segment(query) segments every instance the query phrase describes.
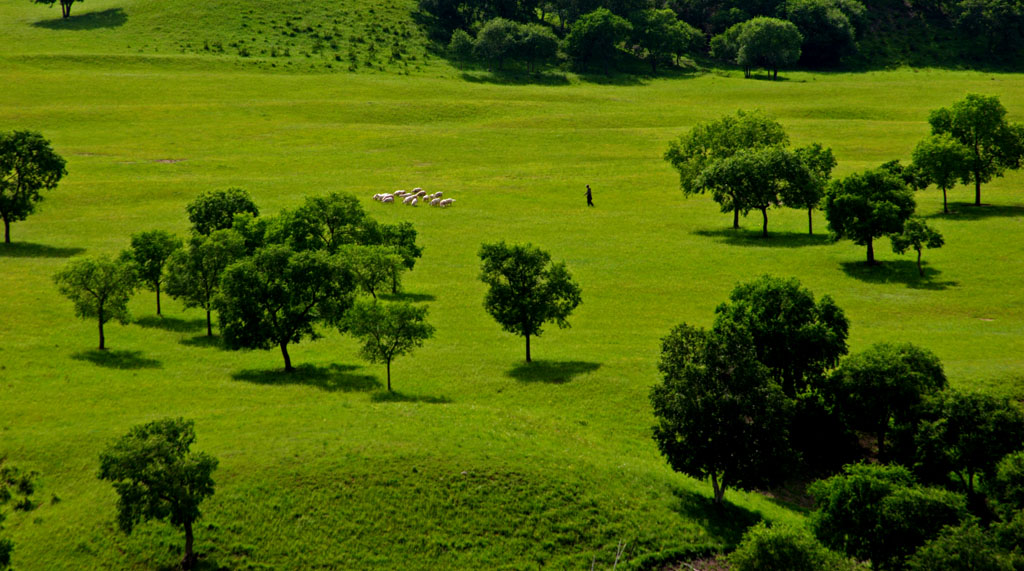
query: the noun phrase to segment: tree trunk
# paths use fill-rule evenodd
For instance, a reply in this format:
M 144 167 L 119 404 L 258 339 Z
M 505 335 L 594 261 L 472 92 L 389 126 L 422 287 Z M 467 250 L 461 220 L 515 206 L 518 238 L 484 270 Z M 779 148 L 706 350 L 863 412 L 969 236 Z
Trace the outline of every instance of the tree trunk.
M 975 187 L 976 192 L 975 201 L 975 206 L 981 206 L 981 193 L 980 188 L 981 184 L 980 179 L 980 173 L 975 173 Z
M 388 360 L 387 362 L 386 360 L 387 380 L 387 388 L 390 393 L 392 390 L 391 384 L 390 365 L 390 360 Z
M 652 74 L 656 74 L 657 72 L 656 63 L 656 58 L 652 57 L 651 58 Z
M 713 485 L 714 502 L 716 505 L 721 506 L 723 502 L 725 489 L 724 482 L 721 485 L 718 480 L 717 473 L 713 472 L 711 474 L 712 487 Z
M 10 223 L 5 217 L 4 222 L 4 231 L 5 229 L 4 235 L 5 239 L 4 240 L 5 244 L 10 244 Z
M 105 340 L 103 322 L 102 309 L 99 314 L 98 324 L 99 334 L 99 350 L 105 350 Z
M 944 208 L 943 212 L 944 214 L 948 214 L 947 198 L 947 189 L 943 187 L 943 208 Z
M 767 208 L 762 208 L 763 222 L 763 232 L 762 237 L 767 238 L 768 236 L 768 227 Z
M 294 371 L 291 362 L 290 357 L 287 350 L 287 342 L 281 342 L 280 345 L 281 351 L 284 359 L 285 365 L 285 372 L 290 372 Z
M 813 219 L 812 215 L 813 209 L 814 208 L 810 207 L 808 209 L 808 219 L 809 231 L 809 235 L 813 236 Z
M 206 311 L 207 334 L 208 337 L 212 337 L 211 311 L 208 308 Z
M 526 333 L 525 337 L 526 341 L 526 362 L 531 362 L 530 339 L 530 335 Z
M 733 229 L 739 230 L 739 227 L 740 229 L 738 219 L 739 221 L 739 208 L 734 208 Z
M 923 269 L 921 264 L 922 250 L 918 248 L 917 253 L 917 266 L 919 271 L 919 275 L 922 277 L 924 276 Z
M 183 569 L 188 570 L 192 569 L 196 562 L 196 557 L 194 553 L 194 535 L 191 521 L 186 521 L 184 525 L 185 535 L 185 553 L 182 562 Z
M 874 265 L 875 263 L 874 253 L 873 246 L 873 240 L 869 236 L 867 243 L 867 261 L 868 265 Z
M 773 66 L 773 80 L 777 80 L 777 68 L 774 68 Z
M 159 280 L 156 284 L 156 295 L 157 315 L 162 316 L 161 312 L 160 297 L 160 285 Z

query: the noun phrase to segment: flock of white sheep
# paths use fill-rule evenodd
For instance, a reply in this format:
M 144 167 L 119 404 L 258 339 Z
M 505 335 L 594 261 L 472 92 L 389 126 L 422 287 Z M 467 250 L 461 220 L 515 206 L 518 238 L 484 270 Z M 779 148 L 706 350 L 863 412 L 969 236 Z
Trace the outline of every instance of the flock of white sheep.
M 399 200 L 404 204 L 410 206 L 418 206 L 420 202 L 436 207 L 446 208 L 453 205 L 456 199 L 452 198 L 443 198 L 443 193 L 439 191 L 432 194 L 428 194 L 421 188 L 416 187 L 412 191 L 398 190 L 392 193 L 379 193 L 373 195 L 373 199 L 379 202 L 392 204 Z

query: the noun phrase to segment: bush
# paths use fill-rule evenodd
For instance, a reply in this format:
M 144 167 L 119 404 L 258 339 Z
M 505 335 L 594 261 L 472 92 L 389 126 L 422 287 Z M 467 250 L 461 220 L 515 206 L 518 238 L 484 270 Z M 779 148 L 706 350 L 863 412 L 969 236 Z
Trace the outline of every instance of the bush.
M 938 537 L 926 543 L 908 561 L 908 569 L 915 571 L 929 571 L 939 569 L 946 571 L 1008 571 L 1014 569 L 1008 560 L 999 553 L 992 539 L 981 529 L 975 519 L 958 526 L 945 528 Z
M 738 548 L 726 558 L 733 571 L 755 571 L 776 570 L 799 571 L 828 571 L 854 567 L 839 554 L 829 550 L 823 545 L 805 528 L 784 524 L 777 524 L 769 527 L 763 521 L 748 529 Z

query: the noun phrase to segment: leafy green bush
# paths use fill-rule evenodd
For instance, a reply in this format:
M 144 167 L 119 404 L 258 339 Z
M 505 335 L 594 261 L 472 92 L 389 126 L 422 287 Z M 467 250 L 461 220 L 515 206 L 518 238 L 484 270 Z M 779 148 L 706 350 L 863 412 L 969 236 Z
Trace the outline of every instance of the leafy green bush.
M 799 571 L 828 571 L 854 567 L 839 554 L 829 550 L 806 529 L 786 524 L 776 524 L 770 527 L 762 521 L 747 530 L 739 546 L 727 559 L 733 571 L 755 571 L 776 570 Z

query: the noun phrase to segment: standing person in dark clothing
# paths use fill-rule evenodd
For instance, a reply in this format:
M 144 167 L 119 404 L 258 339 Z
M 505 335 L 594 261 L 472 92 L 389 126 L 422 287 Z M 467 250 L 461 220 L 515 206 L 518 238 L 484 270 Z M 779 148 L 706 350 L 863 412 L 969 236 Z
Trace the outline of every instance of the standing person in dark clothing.
M 592 191 L 589 185 L 589 184 L 585 186 L 587 189 L 585 194 L 587 200 L 587 204 L 590 208 L 595 206 L 592 200 Z

